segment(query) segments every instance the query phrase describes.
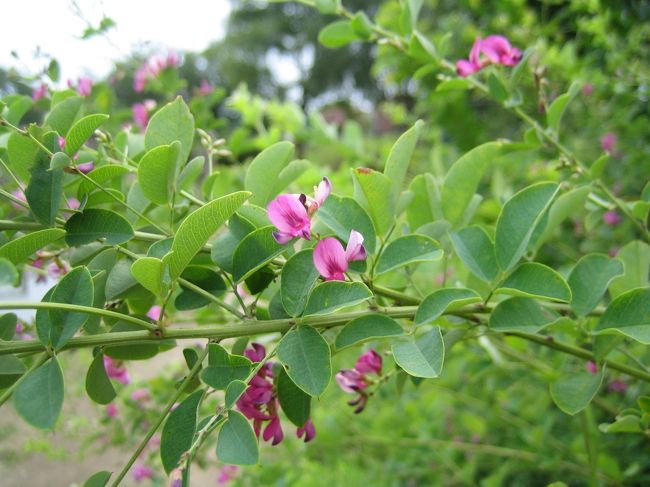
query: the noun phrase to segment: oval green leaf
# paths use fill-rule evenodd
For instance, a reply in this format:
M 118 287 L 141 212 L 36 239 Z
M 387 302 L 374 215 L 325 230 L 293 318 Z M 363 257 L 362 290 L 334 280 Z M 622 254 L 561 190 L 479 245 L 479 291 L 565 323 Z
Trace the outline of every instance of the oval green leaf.
M 403 335 L 402 327 L 393 319 L 385 315 L 376 313 L 366 315 L 356 318 L 345 325 L 338 334 L 336 338 L 335 345 L 338 350 L 370 340 L 391 337 L 399 336 Z
M 146 198 L 159 205 L 169 205 L 176 187 L 176 181 L 179 165 L 179 156 L 181 149 L 180 142 L 176 141 L 169 145 L 154 147 L 145 154 L 140 161 L 138 167 L 138 181 L 141 189 Z
M 88 395 L 94 402 L 105 405 L 111 402 L 116 396 L 116 392 L 107 374 L 104 364 L 104 357 L 102 353 L 98 353 L 94 358 L 89 368 L 86 376 L 85 385 L 86 391 Z
M 251 204 L 265 206 L 277 193 L 276 187 L 278 178 L 283 169 L 287 166 L 294 151 L 294 146 L 291 142 L 283 141 L 274 144 L 265 149 L 256 156 L 251 163 L 246 172 L 244 188 L 252 193 L 250 200 Z
M 199 407 L 205 391 L 200 390 L 193 393 L 186 398 L 169 414 L 162 431 L 160 445 L 160 456 L 164 470 L 168 474 L 174 469 L 178 467 L 182 455 L 191 447 L 197 427 Z
M 366 168 L 358 168 L 353 171 L 354 192 L 355 198 L 367 212 L 370 216 L 374 224 L 374 227 L 379 235 L 383 235 L 390 229 L 394 222 L 396 207 L 396 202 L 394 198 L 389 197 L 393 192 L 393 183 L 387 176 L 382 173 Z
M 566 413 L 573 416 L 586 408 L 597 393 L 602 383 L 604 375 L 602 369 L 599 373 L 593 374 L 586 372 L 582 372 L 562 378 L 550 384 L 550 394 L 557 407 Z
M 448 288 L 438 290 L 429 295 L 421 302 L 416 313 L 414 321 L 415 326 L 423 325 L 434 321 L 446 311 L 460 308 L 468 304 L 480 302 L 482 298 L 474 291 L 469 289 L 455 288 Z
M 531 333 L 535 333 L 557 320 L 559 315 L 554 311 L 544 307 L 538 302 L 533 299 L 522 297 L 514 297 L 499 303 L 493 311 L 489 321 L 489 327 L 494 330 L 502 332 L 513 331 L 517 331 Z
M 429 262 L 437 260 L 441 258 L 443 253 L 438 242 L 427 236 L 423 235 L 412 234 L 400 237 L 390 242 L 385 248 L 379 258 L 376 269 L 376 274 L 379 275 L 410 264 L 422 262 Z
M 444 361 L 445 348 L 443 338 L 439 327 L 434 327 L 433 329 L 417 338 L 412 336 L 392 343 L 392 352 L 396 363 L 411 376 L 426 378 L 436 378 L 441 374 Z
M 501 284 L 497 290 L 495 290 L 495 294 L 505 294 L 543 299 L 567 303 L 571 301 L 572 297 L 571 290 L 567 283 L 561 275 L 549 267 L 538 263 L 530 262 L 519 265 Z
M 92 114 L 82 118 L 73 124 L 65 137 L 65 151 L 69 156 L 73 156 L 94 133 L 96 129 L 109 119 L 109 115 L 103 114 Z
M 297 427 L 303 427 L 310 416 L 311 410 L 311 396 L 307 394 L 295 384 L 283 369 L 277 378 L 276 383 L 278 398 L 282 409 L 289 420 Z
M 64 227 L 66 231 L 66 242 L 71 246 L 79 246 L 91 243 L 99 239 L 105 239 L 105 243 L 109 245 L 118 245 L 126 242 L 132 239 L 134 235 L 134 230 L 128 221 L 120 215 L 110 210 L 91 208 L 75 214 L 67 220 Z
M 578 316 L 585 316 L 596 307 L 607 290 L 608 286 L 615 277 L 623 274 L 624 270 L 622 262 L 617 259 L 610 259 L 607 255 L 601 254 L 589 254 L 581 258 L 571 272 L 568 278 L 568 283 L 572 291 L 572 297 L 571 307 Z
M 194 134 L 194 119 L 188 107 L 179 95 L 175 100 L 167 104 L 155 113 L 150 120 L 145 133 L 145 149 L 149 150 L 155 147 L 172 144 L 175 140 L 181 143 L 180 158 L 181 163 L 184 164 L 188 157 L 192 149 Z
M 39 231 L 33 232 L 8 242 L 0 248 L 0 258 L 5 258 L 16 265 L 23 262 L 34 253 L 50 244 L 62 238 L 66 232 L 61 229 L 45 229 Z
M 497 276 L 499 272 L 494 246 L 494 244 L 483 227 L 471 226 L 449 234 L 454 248 L 459 257 L 472 273 L 480 279 L 486 282 L 492 282 Z
M 290 316 L 299 316 L 304 311 L 309 296 L 312 289 L 318 280 L 319 274 L 314 265 L 313 260 L 313 249 L 306 249 L 296 253 L 288 259 L 282 270 L 281 277 L 281 293 L 282 303 L 285 310 Z
M 55 356 L 53 358 L 31 372 L 17 385 L 13 395 L 13 404 L 18 414 L 27 422 L 36 428 L 50 430 L 54 427 L 61 411 L 64 395 L 64 378 L 59 364 Z
M 596 326 L 596 331 L 614 330 L 646 345 L 650 344 L 650 288 L 640 288 L 631 290 L 620 295 L 610 304 Z
M 307 325 L 301 325 L 284 335 L 278 346 L 277 354 L 287 373 L 297 386 L 311 396 L 318 396 L 322 394 L 329 383 L 331 376 L 331 357 L 329 345 L 317 330 Z
M 257 463 L 259 459 L 259 455 L 257 439 L 252 428 L 244 416 L 240 413 L 231 409 L 228 413 L 228 418 L 222 426 L 217 440 L 216 453 L 220 461 L 226 464 L 241 465 L 253 465 Z
M 304 315 L 321 315 L 328 314 L 343 308 L 356 305 L 371 298 L 372 294 L 364 284 L 357 282 L 328 281 L 317 285 L 312 291 L 309 297 L 305 310 Z
M 233 255 L 233 277 L 236 282 L 244 280 L 263 267 L 276 257 L 285 251 L 287 247 L 277 243 L 273 235 L 277 228 L 271 226 L 267 226 L 255 230 L 244 237 L 237 246 Z

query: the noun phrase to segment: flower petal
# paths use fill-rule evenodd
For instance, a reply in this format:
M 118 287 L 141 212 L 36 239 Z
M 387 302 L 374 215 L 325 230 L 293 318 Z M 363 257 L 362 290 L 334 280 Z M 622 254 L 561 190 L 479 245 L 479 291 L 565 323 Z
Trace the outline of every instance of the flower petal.
M 354 230 L 351 230 L 349 239 L 346 247 L 345 254 L 347 262 L 365 260 L 367 255 L 366 256 L 366 251 L 363 245 L 364 238 L 362 234 Z
M 313 259 L 315 267 L 323 277 L 330 280 L 334 279 L 339 280 L 343 280 L 343 274 L 348 268 L 348 263 L 346 258 L 346 254 L 341 243 L 336 238 L 328 237 L 318 242 L 314 248 Z
M 321 182 L 316 189 L 315 194 L 315 200 L 319 208 L 323 204 L 330 194 L 332 189 L 332 185 L 330 181 L 327 177 L 323 177 Z

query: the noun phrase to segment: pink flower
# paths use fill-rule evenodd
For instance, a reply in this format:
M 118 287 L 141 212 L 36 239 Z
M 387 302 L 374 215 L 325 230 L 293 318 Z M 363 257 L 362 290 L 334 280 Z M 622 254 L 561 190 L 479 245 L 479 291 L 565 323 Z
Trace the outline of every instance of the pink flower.
M 165 67 L 177 67 L 180 61 L 180 57 L 177 52 L 172 50 L 168 52 L 166 60 Z
M 118 415 L 118 409 L 116 405 L 112 403 L 109 403 L 106 407 L 106 413 L 108 417 L 113 418 L 117 417 Z
M 17 199 L 25 203 L 27 202 L 26 197 L 23 191 L 19 189 L 12 191 L 12 195 Z M 14 201 L 11 201 L 11 206 L 15 208 L 21 210 L 25 207 L 19 204 Z
M 217 485 L 221 486 L 225 485 L 232 480 L 238 475 L 240 471 L 239 467 L 232 465 L 224 465 L 220 470 L 217 479 Z
M 47 95 L 48 91 L 48 87 L 45 83 L 41 83 L 38 88 L 37 88 L 33 91 L 32 96 L 33 101 L 37 101 L 43 98 Z
M 141 388 L 133 391 L 131 395 L 131 399 L 136 402 L 142 403 L 147 401 L 151 398 L 150 393 L 148 389 Z
M 589 373 L 594 374 L 595 374 L 598 372 L 598 368 L 595 362 L 591 361 L 588 361 L 586 364 L 586 369 Z
M 343 369 L 337 373 L 335 377 L 336 381 L 343 391 L 349 393 L 355 393 L 364 389 L 367 387 L 364 374 L 355 369 Z
M 57 259 L 50 263 L 47 268 L 47 272 L 49 276 L 53 279 L 58 279 L 69 272 L 70 268 L 68 264 Z
M 146 107 L 143 103 L 135 103 L 132 107 L 133 119 L 143 133 L 146 129 L 148 123 L 149 117 L 148 111 Z
M 145 479 L 153 479 L 153 470 L 148 466 L 141 464 L 137 464 L 133 469 L 132 475 L 135 481 L 139 482 Z
M 93 161 L 85 163 L 79 164 L 76 166 L 79 171 L 84 174 L 88 174 L 90 172 L 94 169 L 94 165 Z
M 281 425 L 279 417 L 280 416 L 274 415 L 271 420 L 264 430 L 263 434 L 263 438 L 266 442 L 272 440 L 272 446 L 279 444 L 283 440 L 284 436 Z
M 583 86 L 582 91 L 582 92 L 584 96 L 588 96 L 592 94 L 594 90 L 594 88 L 593 84 L 589 83 L 587 83 Z
M 93 83 L 92 79 L 88 77 L 80 77 L 77 84 L 76 89 L 80 96 L 88 96 L 91 94 Z M 68 80 L 68 87 L 75 90 L 75 86 L 73 80 Z
M 150 308 L 146 315 L 146 316 L 155 321 L 159 321 L 161 315 L 162 309 L 160 306 L 156 305 Z
M 601 147 L 603 151 L 611 155 L 615 152 L 616 147 L 618 139 L 615 133 L 609 132 L 602 136 L 600 140 Z
M 345 250 L 340 242 L 335 237 L 328 237 L 318 242 L 314 248 L 313 259 L 315 267 L 326 280 L 345 280 L 344 272 L 346 272 L 351 261 L 364 260 L 366 257 L 366 252 L 363 246 L 363 236 L 358 232 L 352 230 Z
M 607 225 L 611 226 L 615 226 L 619 224 L 622 220 L 622 219 L 618 212 L 611 210 L 613 211 L 608 211 L 604 213 L 603 218 L 604 223 Z
M 306 422 L 304 426 L 298 429 L 296 433 L 298 438 L 302 438 L 304 435 L 304 442 L 306 443 L 312 440 L 316 435 L 316 430 L 310 417 Z
M 198 91 L 200 95 L 208 95 L 214 91 L 214 88 L 210 82 L 209 83 L 206 79 L 202 79 Z
M 80 203 L 78 199 L 73 197 L 67 199 L 67 203 L 69 208 L 74 210 L 78 210 L 80 207 Z
M 373 349 L 371 349 L 366 352 L 360 356 L 355 365 L 355 369 L 360 372 L 364 374 L 369 373 L 374 373 L 380 375 L 382 367 L 382 357 Z
M 15 333 L 18 334 L 22 334 L 24 331 L 24 326 L 22 322 L 18 321 L 16 324 L 15 329 Z
M 608 389 L 610 392 L 614 392 L 625 393 L 627 390 L 628 386 L 626 382 L 620 379 L 615 379 L 608 384 Z
M 301 237 L 307 240 L 311 239 L 311 225 L 307 209 L 305 205 L 306 199 L 305 195 L 284 194 L 279 196 L 269 203 L 267 208 L 269 218 L 278 231 L 272 234 L 278 243 L 284 244 L 296 237 Z
M 112 358 L 105 355 L 103 358 L 106 371 L 109 378 L 114 379 L 123 384 L 127 386 L 130 382 L 130 380 L 127 369 L 119 364 L 120 363 L 114 361 Z
M 310 215 L 314 214 L 324 203 L 331 193 L 332 187 L 330 180 L 326 177 L 324 177 L 317 187 L 314 187 L 314 198 L 307 197 L 307 201 L 308 213 Z
M 133 88 L 136 93 L 140 93 L 144 91 L 147 82 L 148 76 L 148 70 L 145 64 L 136 70 L 134 77 L 134 84 Z
M 498 64 L 506 66 L 515 66 L 521 59 L 521 51 L 511 45 L 507 38 L 497 35 L 492 35 L 483 39 L 477 37 L 471 49 L 468 60 L 459 60 L 456 64 L 456 71 L 459 76 L 466 77 L 479 71 L 490 64 Z
M 62 150 L 63 151 L 65 147 L 65 138 L 60 136 L 58 138 L 58 143 L 60 150 Z
M 515 66 L 520 60 L 522 55 L 520 50 L 511 46 L 510 42 L 504 36 L 492 35 L 484 39 L 481 43 L 481 51 L 492 63 L 499 64 L 506 66 Z

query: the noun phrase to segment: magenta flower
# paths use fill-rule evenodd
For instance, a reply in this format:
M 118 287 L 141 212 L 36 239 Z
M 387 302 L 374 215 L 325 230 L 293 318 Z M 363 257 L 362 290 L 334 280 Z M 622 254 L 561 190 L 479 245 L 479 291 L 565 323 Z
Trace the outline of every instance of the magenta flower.
M 202 79 L 198 91 L 200 95 L 207 95 L 211 94 L 214 90 L 213 86 L 210 82 L 205 79 Z
M 139 482 L 145 479 L 153 479 L 153 470 L 148 466 L 141 464 L 137 464 L 133 469 L 132 475 L 135 481 Z
M 307 240 L 311 240 L 311 224 L 305 203 L 306 199 L 305 195 L 284 194 L 279 196 L 269 203 L 267 208 L 269 218 L 278 231 L 273 233 L 275 240 L 281 244 L 285 244 L 294 238 L 301 237 Z
M 23 191 L 19 189 L 12 191 L 12 195 L 17 199 L 25 203 L 27 203 L 26 197 Z M 25 207 L 19 204 L 14 201 L 11 201 L 11 206 L 15 208 L 21 210 Z
M 77 93 L 81 96 L 88 96 L 91 94 L 93 83 L 92 79 L 88 77 L 80 77 L 76 86 Z M 75 85 L 72 80 L 68 80 L 68 87 L 75 90 Z
M 594 88 L 593 84 L 589 83 L 587 83 L 583 86 L 582 91 L 583 95 L 585 96 L 589 96 L 593 93 L 594 89 Z
M 296 433 L 298 438 L 302 438 L 304 435 L 304 442 L 306 443 L 312 440 L 316 435 L 316 430 L 310 417 L 306 422 L 304 426 L 300 428 L 298 428 Z
M 279 416 L 275 414 L 271 419 L 269 423 L 264 430 L 263 435 L 264 441 L 268 441 L 272 440 L 272 447 L 278 444 L 284 439 L 284 434 L 281 425 Z
M 620 379 L 616 379 L 611 381 L 608 385 L 608 390 L 611 392 L 624 393 L 627 391 L 628 387 L 627 383 L 624 381 Z
M 132 109 L 133 119 L 138 126 L 141 132 L 145 131 L 148 123 L 149 117 L 148 111 L 146 107 L 143 103 L 134 103 Z
M 109 403 L 106 407 L 106 413 L 108 417 L 113 418 L 117 417 L 118 415 L 118 409 L 116 405 L 112 403 Z
M 41 83 L 33 92 L 32 95 L 32 99 L 33 101 L 37 101 L 43 98 L 47 95 L 48 91 L 48 87 L 45 83 Z
M 619 224 L 622 220 L 622 219 L 618 212 L 611 210 L 613 211 L 608 211 L 603 214 L 603 220 L 605 224 L 611 226 L 615 226 Z
M 609 132 L 602 136 L 600 140 L 601 147 L 603 151 L 611 155 L 615 152 L 617 143 L 618 141 L 616 133 Z
M 67 199 L 67 204 L 70 209 L 74 210 L 78 210 L 80 207 L 80 203 L 78 199 L 73 197 Z
M 180 58 L 179 54 L 175 51 L 174 52 L 173 50 L 168 52 L 165 64 L 164 68 L 165 67 L 177 67 L 180 62 Z
M 148 401 L 151 397 L 149 390 L 144 388 L 141 388 L 134 390 L 131 395 L 131 399 L 136 402 L 141 403 Z
M 598 372 L 598 368 L 596 363 L 592 361 L 588 361 L 585 366 L 587 371 L 592 374 L 596 374 Z
M 162 308 L 157 305 L 153 305 L 145 315 L 154 321 L 159 321 L 161 316 Z
M 118 362 L 114 361 L 112 358 L 105 355 L 103 358 L 106 371 L 109 378 L 114 379 L 123 384 L 127 386 L 130 382 L 130 380 L 127 369 Z
M 314 198 L 307 197 L 307 204 L 308 214 L 311 215 L 315 213 L 324 203 L 331 193 L 332 187 L 330 180 L 326 177 L 324 177 L 317 187 L 314 187 Z
M 134 83 L 133 87 L 135 92 L 139 93 L 143 92 L 146 86 L 147 81 L 148 77 L 148 71 L 146 65 L 144 65 L 137 69 L 134 75 Z
M 466 77 L 479 71 L 490 64 L 498 64 L 506 66 L 515 66 L 521 59 L 521 51 L 511 45 L 507 38 L 497 35 L 492 35 L 483 39 L 477 37 L 471 49 L 468 60 L 459 60 L 456 64 L 456 70 L 458 75 L 462 77 Z
M 366 252 L 363 246 L 363 236 L 358 232 L 352 230 L 345 250 L 340 242 L 335 237 L 328 237 L 318 242 L 314 248 L 313 259 L 315 267 L 326 280 L 345 280 L 344 273 L 348 270 L 349 262 L 361 260 L 365 260 L 366 256 Z
M 217 485 L 221 486 L 225 485 L 234 479 L 238 475 L 240 471 L 239 467 L 232 465 L 224 465 L 220 470 L 217 479 Z
M 65 262 L 56 259 L 48 265 L 47 270 L 48 275 L 53 279 L 59 279 L 70 271 L 70 266 Z
M 84 174 L 88 174 L 90 172 L 94 169 L 94 164 L 91 160 L 91 162 L 82 163 L 77 165 L 77 170 Z
M 361 355 L 357 361 L 353 369 L 343 369 L 336 374 L 336 380 L 338 384 L 344 392 L 352 394 L 357 394 L 357 397 L 347 403 L 351 406 L 355 406 L 355 414 L 362 412 L 370 396 L 366 390 L 374 382 L 367 374 L 375 374 L 381 377 L 382 361 L 381 357 L 375 350 L 371 349 L 369 351 Z
M 22 322 L 18 321 L 15 326 L 15 333 L 19 335 L 23 333 L 24 331 L 24 325 Z
M 382 357 L 373 349 L 371 349 L 366 352 L 360 356 L 355 365 L 356 370 L 363 374 L 372 373 L 379 375 L 381 374 L 382 364 Z

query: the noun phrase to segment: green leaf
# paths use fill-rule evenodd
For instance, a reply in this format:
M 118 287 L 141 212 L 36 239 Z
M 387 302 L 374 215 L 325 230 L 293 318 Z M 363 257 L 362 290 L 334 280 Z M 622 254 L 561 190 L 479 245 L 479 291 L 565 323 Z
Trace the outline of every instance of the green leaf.
M 4 340 L 6 341 L 10 340 L 14 337 L 17 321 L 17 315 L 14 313 L 7 313 L 0 316 L 0 340 Z
M 438 260 L 442 257 L 442 251 L 439 244 L 428 236 L 412 234 L 400 237 L 390 242 L 385 248 L 379 258 L 376 269 L 376 274 L 379 275 L 410 264 L 422 262 L 428 262 Z
M 586 408 L 597 393 L 602 383 L 604 375 L 602 370 L 596 374 L 592 374 L 588 372 L 580 372 L 560 379 L 550 384 L 550 393 L 553 400 L 560 410 L 572 416 Z
M 151 292 L 158 297 L 163 297 L 167 294 L 168 288 L 165 277 L 165 266 L 162 260 L 152 257 L 143 257 L 136 260 L 131 266 L 131 272 L 134 277 L 143 287 Z
M 289 258 L 283 267 L 281 275 L 281 293 L 282 303 L 285 310 L 290 316 L 300 316 L 304 309 L 311 291 L 318 279 L 319 274 L 314 265 L 313 260 L 313 249 L 306 249 L 298 252 Z
M 310 416 L 311 410 L 311 396 L 307 394 L 294 383 L 286 372 L 283 369 L 278 376 L 276 384 L 278 397 L 281 407 L 288 419 L 297 427 L 303 427 Z
M 289 376 L 297 386 L 311 396 L 318 396 L 323 393 L 330 381 L 331 375 L 331 358 L 329 345 L 317 330 L 307 325 L 299 325 L 284 336 L 277 347 L 277 355 Z
M 373 25 L 371 21 L 368 17 L 365 12 L 361 11 L 357 11 L 351 20 L 351 25 L 355 33 L 362 39 L 367 40 L 371 38 L 373 31 L 372 32 Z
M 557 133 L 559 132 L 561 120 L 569 103 L 573 100 L 580 91 L 580 87 L 578 83 L 573 83 L 570 87 L 568 92 L 559 96 L 551 103 L 546 112 L 547 124 L 553 131 Z
M 49 170 L 49 160 L 40 157 L 36 162 L 31 171 L 31 179 L 29 184 L 25 190 L 25 197 L 34 216 L 39 222 L 47 226 L 54 226 L 58 210 L 60 206 L 63 194 L 63 169 Z
M 559 196 L 553 203 L 549 209 L 548 214 L 548 219 L 542 233 L 535 243 L 535 247 L 538 248 L 545 242 L 549 240 L 558 229 L 563 221 L 570 217 L 576 216 L 577 211 L 583 208 L 586 200 L 591 190 L 591 186 L 587 185 L 581 187 L 575 188 Z
M 79 246 L 91 243 L 99 239 L 105 239 L 105 243 L 109 245 L 118 245 L 126 242 L 132 239 L 134 235 L 133 229 L 128 221 L 120 215 L 110 210 L 90 208 L 80 213 L 76 213 L 66 221 L 64 227 L 66 231 L 66 242 L 71 246 Z
M 267 226 L 255 230 L 244 237 L 237 246 L 233 255 L 233 278 L 237 283 L 247 278 L 260 269 L 265 266 L 276 257 L 285 251 L 288 248 L 278 243 L 272 235 L 277 229 L 273 226 Z
M 323 14 L 331 14 L 336 13 L 337 8 L 340 4 L 340 0 L 315 0 L 315 5 L 319 12 Z
M 189 265 L 181 275 L 182 278 L 188 281 L 214 296 L 221 296 L 226 289 L 226 284 L 219 274 L 209 267 Z M 174 304 L 177 310 L 185 310 L 201 308 L 211 303 L 210 299 L 190 289 L 185 287 L 185 284 L 181 284 L 182 291 L 176 297 Z
M 51 170 L 57 170 L 65 168 L 71 165 L 71 161 L 70 157 L 64 152 L 55 152 L 52 157 L 49 168 Z
M 470 289 L 453 288 L 440 289 L 427 296 L 420 304 L 416 313 L 413 325 L 418 326 L 430 323 L 438 318 L 446 311 L 457 309 L 469 304 L 480 302 L 481 298 L 476 292 Z
M 0 388 L 4 389 L 14 384 L 26 371 L 26 367 L 18 358 L 13 355 L 2 355 L 0 358 Z
M 507 89 L 499 78 L 493 73 L 491 73 L 488 78 L 488 82 L 489 94 L 495 99 L 500 102 L 505 102 L 510 96 Z
M 500 332 L 517 331 L 529 333 L 536 333 L 548 325 L 557 320 L 559 316 L 555 311 L 544 307 L 539 303 L 533 299 L 522 297 L 514 297 L 499 303 L 493 311 L 489 321 L 489 328 Z
M 246 418 L 240 413 L 231 409 L 228 413 L 228 418 L 224 423 L 219 433 L 216 449 L 216 454 L 220 461 L 226 464 L 241 465 L 256 465 L 259 459 L 258 445 L 256 436 Z
M 346 307 L 354 306 L 371 298 L 372 294 L 368 288 L 363 284 L 359 282 L 329 281 L 318 284 L 313 290 L 308 299 L 304 315 L 325 315 Z
M 31 425 L 40 429 L 53 429 L 60 414 L 64 396 L 64 381 L 62 372 L 56 357 L 54 357 L 30 373 L 17 385 L 13 395 L 13 404 L 18 414 Z
M 281 170 L 274 185 L 273 197 L 274 196 L 280 193 L 305 172 L 311 165 L 310 161 L 302 159 L 298 159 L 290 162 Z
M 39 231 L 33 232 L 8 242 L 0 248 L 0 258 L 5 258 L 15 265 L 20 264 L 37 251 L 47 246 L 47 245 L 60 239 L 65 235 L 65 231 L 61 229 L 45 229 Z
M 50 302 L 68 304 L 92 307 L 94 299 L 94 289 L 91 275 L 86 267 L 77 267 L 72 270 L 61 279 L 52 293 Z M 58 350 L 84 325 L 88 318 L 89 314 L 58 309 L 51 309 L 49 315 L 51 326 L 49 334 L 49 343 Z M 42 342 L 44 337 L 39 337 Z
M 384 170 L 384 174 L 393 182 L 394 197 L 397 197 L 404 183 L 408 168 L 414 152 L 419 136 L 421 130 L 424 124 L 420 119 L 412 127 L 399 137 L 391 149 Z
M 93 114 L 84 117 L 73 124 L 65 137 L 65 151 L 69 156 L 73 156 L 85 143 L 94 133 L 97 128 L 98 128 L 110 118 L 109 115 L 103 114 Z
M 373 254 L 376 246 L 376 235 L 374 226 L 370 217 L 366 211 L 352 198 L 339 196 L 332 193 L 318 210 L 318 219 L 333 231 L 338 238 L 347 243 L 351 230 L 355 230 L 362 234 L 364 238 L 364 246 L 369 254 Z
M 19 275 L 17 270 L 11 261 L 5 258 L 0 257 L 0 286 L 13 286 L 17 284 L 19 279 Z
M 86 176 L 100 186 L 104 186 L 106 182 L 118 177 L 120 177 L 131 172 L 131 171 L 128 167 L 115 164 L 109 164 L 94 169 L 89 173 Z M 84 194 L 97 190 L 97 186 L 85 178 L 80 183 L 77 192 L 77 196 L 80 200 Z
M 338 334 L 336 338 L 335 345 L 338 350 L 370 340 L 403 335 L 402 327 L 393 319 L 385 315 L 376 313 L 369 314 L 356 318 L 345 325 Z
M 181 149 L 180 142 L 176 141 L 171 144 L 152 148 L 141 159 L 138 166 L 138 181 L 145 197 L 154 203 L 161 205 L 170 205 L 174 193 L 176 188 L 176 181 L 179 165 L 179 156 Z
M 104 357 L 102 353 L 98 353 L 94 358 L 87 372 L 85 384 L 86 391 L 88 395 L 94 402 L 105 405 L 111 402 L 116 396 L 116 392 L 107 374 L 104 364 Z
M 455 250 L 459 257 L 474 275 L 485 282 L 492 282 L 497 276 L 499 271 L 493 242 L 482 227 L 474 226 L 461 229 L 457 232 L 449 234 L 452 243 Z
M 232 409 L 236 402 L 238 400 L 248 387 L 246 383 L 240 380 L 235 380 L 230 383 L 226 389 L 225 394 L 225 407 L 228 409 Z
M 246 171 L 245 182 L 245 189 L 252 193 L 249 203 L 257 205 L 265 206 L 277 195 L 276 188 L 278 176 L 287 165 L 294 152 L 294 145 L 290 142 L 283 141 L 273 144 L 261 152 L 255 157 Z
M 572 308 L 578 316 L 585 316 L 595 308 L 602 298 L 613 279 L 617 276 L 623 274 L 624 269 L 621 261 L 617 259 L 611 259 L 607 256 L 603 254 L 588 254 L 580 259 L 569 275 L 568 279 L 568 283 L 572 291 L 573 298 L 571 304 Z
M 239 191 L 211 201 L 187 216 L 178 228 L 172 244 L 172 251 L 163 259 L 169 266 L 170 279 L 174 280 L 179 277 L 195 255 L 201 250 L 208 240 L 226 220 L 230 218 L 233 214 L 244 202 L 250 196 L 249 192 Z
M 180 154 L 180 161 L 184 164 L 187 160 L 192 148 L 194 135 L 194 119 L 189 109 L 181 97 L 179 95 L 175 100 L 167 104 L 155 113 L 150 120 L 145 133 L 145 149 L 148 150 L 159 146 L 172 144 L 175 141 L 179 141 L 181 145 Z
M 5 115 L 6 120 L 10 123 L 16 126 L 20 124 L 20 122 L 26 113 L 31 109 L 35 102 L 29 96 L 19 95 L 15 97 L 13 101 L 9 103 L 9 107 Z
M 70 128 L 79 115 L 84 100 L 83 97 L 75 96 L 71 96 L 53 106 L 53 107 L 45 119 L 45 124 L 48 125 L 60 135 L 63 136 L 68 133 Z
M 177 185 L 179 190 L 189 190 L 202 173 L 205 166 L 205 156 L 197 156 L 187 163 L 178 176 L 178 183 Z
M 539 263 L 529 262 L 520 265 L 503 281 L 495 292 L 497 294 L 505 294 L 543 299 L 567 303 L 572 301 L 571 289 L 563 277 L 558 273 L 549 267 Z
M 6 143 L 6 148 L 9 161 L 8 162 L 9 166 L 16 174 L 21 181 L 28 181 L 30 177 L 30 170 L 35 161 L 40 149 L 38 145 L 31 139 L 17 132 L 12 132 L 9 136 Z
M 89 477 L 83 485 L 83 487 L 105 487 L 109 480 L 113 472 L 107 471 L 101 471 L 96 473 Z
M 327 25 L 319 32 L 318 41 L 324 46 L 331 49 L 334 49 L 342 47 L 353 41 L 361 39 L 357 35 L 349 20 L 338 20 Z
M 504 271 L 511 269 L 525 253 L 534 230 L 553 200 L 560 187 L 555 183 L 539 183 L 530 186 L 518 192 L 508 200 L 502 209 L 496 225 L 495 252 L 500 268 Z
M 503 154 L 504 142 L 489 142 L 471 150 L 459 158 L 451 167 L 446 176 L 442 187 L 441 196 L 443 214 L 448 221 L 453 224 L 458 224 L 462 219 L 466 209 L 476 192 L 480 181 L 485 173 L 499 155 Z
M 650 263 L 650 246 L 644 242 L 636 240 L 628 243 L 618 252 L 617 257 L 624 264 L 624 274 L 611 282 L 609 289 L 612 297 L 616 297 L 629 290 L 641 287 L 646 287 L 649 285 Z
M 385 175 L 372 169 L 362 168 L 358 168 L 353 171 L 354 178 L 355 198 L 367 212 L 370 216 L 374 224 L 374 227 L 379 235 L 384 235 L 393 225 L 396 208 L 394 199 L 386 196 L 393 194 L 393 182 Z
M 647 345 L 650 344 L 650 288 L 642 288 L 628 291 L 618 296 L 608 307 L 596 326 L 595 331 L 615 330 L 635 340 Z
M 168 475 L 173 470 L 178 467 L 182 455 L 191 447 L 197 428 L 199 406 L 203 398 L 205 390 L 198 390 L 187 397 L 169 414 L 162 431 L 160 445 L 160 455 L 163 467 L 165 471 Z
M 250 360 L 244 356 L 230 355 L 224 348 L 217 344 L 209 344 L 209 357 L 208 366 L 202 370 L 200 376 L 202 381 L 206 384 L 216 389 L 225 390 L 230 383 L 235 380 L 242 380 L 246 379 L 251 370 L 252 364 Z
M 392 352 L 396 363 L 410 375 L 415 377 L 430 378 L 436 378 L 441 374 L 444 361 L 445 349 L 444 343 L 440 328 L 436 326 L 431 330 L 417 338 L 412 336 L 393 342 L 392 347 Z

